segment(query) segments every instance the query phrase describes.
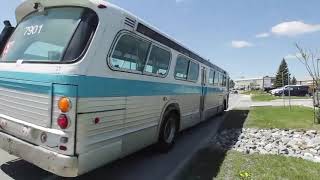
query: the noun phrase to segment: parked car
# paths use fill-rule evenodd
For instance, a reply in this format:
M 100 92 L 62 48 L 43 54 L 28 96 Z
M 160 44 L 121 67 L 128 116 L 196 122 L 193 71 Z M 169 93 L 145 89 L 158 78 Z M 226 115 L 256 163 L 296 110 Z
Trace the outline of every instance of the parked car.
M 276 92 L 283 90 L 283 87 L 279 88 L 277 88 L 270 91 L 271 94 L 274 95 L 276 94 L 274 93 L 278 93 Z
M 285 96 L 289 96 L 289 90 L 290 92 L 290 96 L 305 96 L 309 95 L 309 86 L 297 85 L 288 85 L 284 87 L 283 88 L 276 91 L 274 91 L 274 95 L 279 96 L 283 95 L 284 94 Z

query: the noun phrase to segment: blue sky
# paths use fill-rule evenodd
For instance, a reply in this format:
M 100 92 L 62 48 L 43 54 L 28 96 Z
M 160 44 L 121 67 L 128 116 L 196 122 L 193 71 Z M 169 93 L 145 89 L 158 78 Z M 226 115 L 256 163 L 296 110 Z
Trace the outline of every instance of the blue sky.
M 232 78 L 237 79 L 241 77 L 256 77 L 275 74 L 282 58 L 287 56 L 290 72 L 299 79 L 307 79 L 309 77 L 304 68 L 296 59 L 291 56 L 297 53 L 293 43 L 299 42 L 303 47 L 313 49 L 320 49 L 320 22 L 319 15 L 320 0 L 314 0 L 268 0 L 168 0 L 108 0 L 132 12 L 182 43 L 202 56 L 209 59 L 214 63 L 224 68 L 230 73 Z M 9 19 L 14 23 L 14 9 L 22 0 L 4 0 L 5 2 L 0 8 L 0 14 L 1 20 Z

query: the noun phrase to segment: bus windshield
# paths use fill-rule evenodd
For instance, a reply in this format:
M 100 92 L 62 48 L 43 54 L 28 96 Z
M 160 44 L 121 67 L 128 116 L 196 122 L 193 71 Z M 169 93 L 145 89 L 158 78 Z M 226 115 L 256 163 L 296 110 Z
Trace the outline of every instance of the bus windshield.
M 76 59 L 84 49 L 84 43 L 87 43 L 91 34 L 88 27 L 94 27 L 89 25 L 88 10 L 93 15 L 92 11 L 84 8 L 74 7 L 61 7 L 59 8 L 54 8 L 46 9 L 42 12 L 34 12 L 23 19 L 17 27 L 11 37 L 8 41 L 2 54 L 1 61 L 4 62 L 14 62 L 19 60 L 23 61 L 46 62 L 55 62 L 70 61 Z M 95 24 L 94 30 L 95 32 L 96 25 Z M 72 45 L 72 48 L 67 48 Z M 76 31 L 81 31 L 77 33 Z

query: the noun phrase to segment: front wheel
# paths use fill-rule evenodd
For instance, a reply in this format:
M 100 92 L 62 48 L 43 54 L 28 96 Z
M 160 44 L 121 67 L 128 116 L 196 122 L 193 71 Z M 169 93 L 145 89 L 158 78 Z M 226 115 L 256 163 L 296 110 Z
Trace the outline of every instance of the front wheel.
M 158 143 L 157 145 L 160 152 L 167 152 L 173 147 L 178 130 L 177 124 L 178 120 L 178 116 L 174 113 L 170 113 L 164 116 L 164 120 L 160 130 L 160 134 Z

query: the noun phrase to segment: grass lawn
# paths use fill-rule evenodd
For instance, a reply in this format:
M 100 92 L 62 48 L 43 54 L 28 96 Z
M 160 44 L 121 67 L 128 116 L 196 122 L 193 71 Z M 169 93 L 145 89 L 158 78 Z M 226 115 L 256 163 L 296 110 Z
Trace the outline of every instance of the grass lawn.
M 281 128 L 302 129 L 313 129 L 320 130 L 320 125 L 315 125 L 313 122 L 314 118 L 313 109 L 311 108 L 299 106 L 293 106 L 290 112 L 288 107 L 255 107 L 251 109 L 249 113 L 245 123 L 245 127 L 266 128 Z
M 251 97 L 252 101 L 270 101 L 274 100 L 279 99 L 281 98 L 265 93 L 260 93 L 258 94 L 252 94 Z
M 282 99 L 282 96 L 274 96 L 268 93 L 261 91 L 246 91 L 241 93 L 241 94 L 250 95 L 251 95 L 252 102 L 253 101 L 270 101 L 280 99 Z M 311 97 L 301 96 L 292 96 L 289 98 L 294 99 L 307 99 Z M 287 99 L 290 97 L 286 96 L 283 98 Z
M 220 170 L 217 176 L 217 179 L 267 179 L 265 180 L 274 179 L 309 179 L 307 180 L 315 179 L 319 179 L 320 173 L 319 168 L 320 164 L 296 158 L 288 157 L 273 155 L 257 155 L 259 154 L 248 155 L 234 151 L 229 151 L 226 156 L 220 168 Z M 250 176 L 246 178 L 245 173 L 248 173 L 247 176 Z M 243 173 L 242 177 L 241 178 L 240 173 Z
M 222 179 L 220 180 L 229 179 L 251 179 L 267 180 L 284 179 L 304 179 L 313 180 L 319 179 L 320 173 L 319 168 L 320 164 L 297 158 L 273 155 L 246 154 L 231 150 L 232 151 L 224 152 L 218 150 L 213 147 L 208 147 L 203 149 L 191 160 L 191 164 L 182 171 L 181 176 L 176 179 L 185 180 L 203 180 Z

